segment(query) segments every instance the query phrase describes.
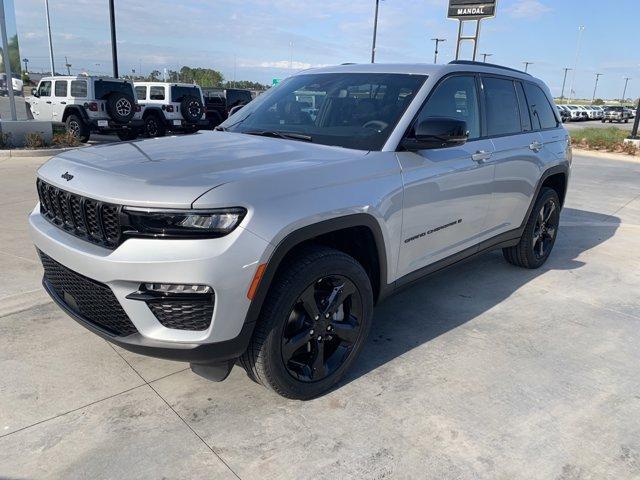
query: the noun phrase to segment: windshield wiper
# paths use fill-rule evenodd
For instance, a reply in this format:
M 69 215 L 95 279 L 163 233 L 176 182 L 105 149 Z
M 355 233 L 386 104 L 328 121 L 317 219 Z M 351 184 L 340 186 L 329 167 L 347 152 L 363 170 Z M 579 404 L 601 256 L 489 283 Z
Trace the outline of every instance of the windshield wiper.
M 313 142 L 313 138 L 311 136 L 299 133 L 293 132 L 271 131 L 267 131 L 258 130 L 254 131 L 250 131 L 242 132 L 250 135 L 254 135 L 270 137 L 311 142 Z

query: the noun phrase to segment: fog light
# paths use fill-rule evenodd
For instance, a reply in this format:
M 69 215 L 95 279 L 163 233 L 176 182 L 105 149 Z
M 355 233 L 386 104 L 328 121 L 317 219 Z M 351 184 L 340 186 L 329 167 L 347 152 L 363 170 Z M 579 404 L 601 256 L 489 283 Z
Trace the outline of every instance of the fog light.
M 155 292 L 163 294 L 208 294 L 212 293 L 212 287 L 204 285 L 174 284 L 144 283 L 144 289 L 149 292 Z

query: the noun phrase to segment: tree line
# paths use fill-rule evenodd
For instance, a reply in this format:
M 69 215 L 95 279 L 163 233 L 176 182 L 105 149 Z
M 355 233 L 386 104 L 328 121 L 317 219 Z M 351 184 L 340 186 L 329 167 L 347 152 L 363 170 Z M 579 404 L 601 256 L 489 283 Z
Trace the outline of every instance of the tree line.
M 202 87 L 237 88 L 259 90 L 266 90 L 268 86 L 260 83 L 246 80 L 234 81 L 225 80 L 222 73 L 214 69 L 206 68 L 184 66 L 178 70 L 167 70 L 165 79 L 163 72 L 157 70 L 153 70 L 147 75 L 137 75 L 134 73 L 123 77 L 136 81 L 163 81 L 189 83 L 195 83 Z

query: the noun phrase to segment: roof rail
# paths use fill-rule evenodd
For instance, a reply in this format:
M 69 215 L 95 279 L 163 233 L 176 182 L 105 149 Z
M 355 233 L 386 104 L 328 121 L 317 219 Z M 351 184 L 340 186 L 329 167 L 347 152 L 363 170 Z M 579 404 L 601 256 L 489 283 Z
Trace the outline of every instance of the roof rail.
M 531 76 L 528 72 L 524 72 L 524 71 L 500 65 L 489 63 L 475 61 L 461 60 L 455 60 L 448 63 L 451 65 L 466 65 L 483 66 L 502 69 L 519 73 Z

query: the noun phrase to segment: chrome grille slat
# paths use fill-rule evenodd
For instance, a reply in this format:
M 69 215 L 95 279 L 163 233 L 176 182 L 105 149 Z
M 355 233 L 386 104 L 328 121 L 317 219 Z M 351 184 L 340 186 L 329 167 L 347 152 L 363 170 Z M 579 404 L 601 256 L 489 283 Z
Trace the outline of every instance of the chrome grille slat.
M 61 189 L 38 179 L 37 186 L 41 207 L 41 212 L 46 219 L 56 226 L 75 236 L 110 249 L 116 248 L 121 241 L 120 206 L 94 200 Z

